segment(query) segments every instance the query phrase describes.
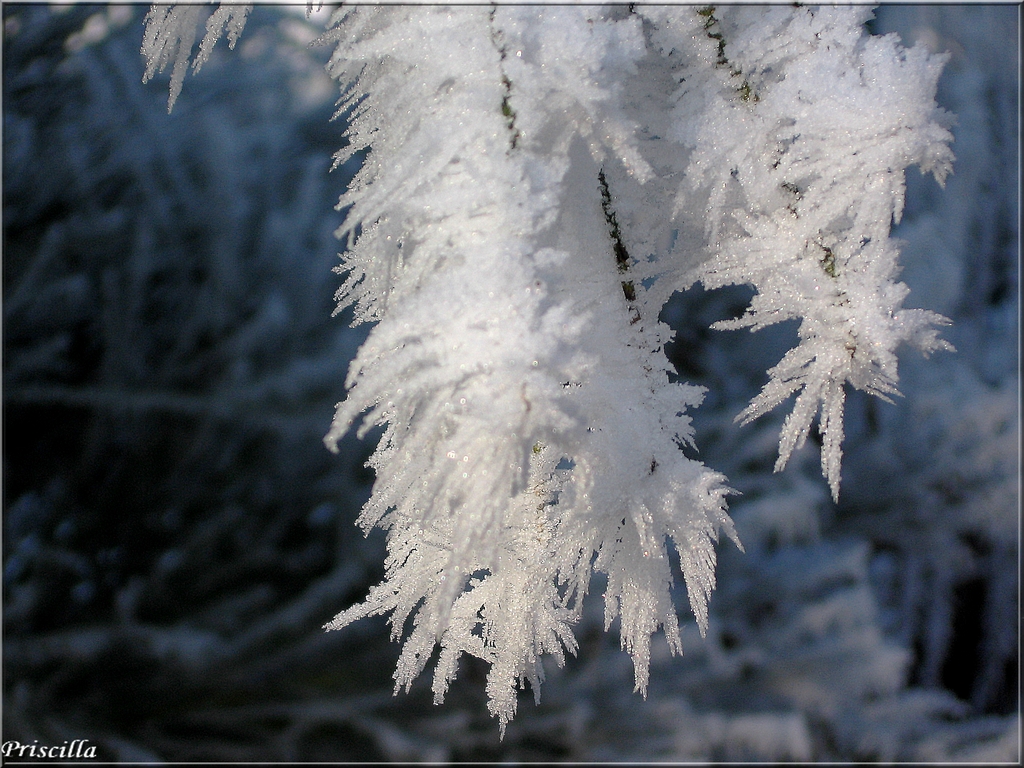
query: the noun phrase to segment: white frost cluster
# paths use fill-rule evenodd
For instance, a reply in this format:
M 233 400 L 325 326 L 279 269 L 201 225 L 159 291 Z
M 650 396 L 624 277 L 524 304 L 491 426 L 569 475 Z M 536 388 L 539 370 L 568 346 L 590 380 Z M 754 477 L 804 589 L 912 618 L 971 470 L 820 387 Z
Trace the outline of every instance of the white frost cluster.
M 949 134 L 932 98 L 943 59 L 864 33 L 865 9 L 784 7 L 387 7 L 342 8 L 324 39 L 337 44 L 329 69 L 341 82 L 350 143 L 337 162 L 359 152 L 363 168 L 338 206 L 347 210 L 339 307 L 355 305 L 357 320 L 377 323 L 353 363 L 326 443 L 331 449 L 362 415 L 360 435 L 378 425 L 386 429 L 370 462 L 378 477 L 359 524 L 389 534 L 385 580 L 326 627 L 334 630 L 371 614 L 389 614 L 394 638 L 406 637 L 395 678 L 406 689 L 440 646 L 432 690 L 441 701 L 465 652 L 487 661 L 490 709 L 503 730 L 516 711 L 518 689 L 527 681 L 538 696 L 545 652 L 562 662 L 594 570 L 606 574 L 605 624 L 619 619 L 622 646 L 632 654 L 637 690 L 647 691 L 651 635 L 662 627 L 673 652 L 681 652 L 669 544 L 675 549 L 698 627 L 706 630 L 719 531 L 740 543 L 725 510 L 725 478 L 682 453 L 694 438 L 687 411 L 701 403 L 701 388 L 672 381 L 664 347 L 672 332 L 657 319 L 667 297 L 699 280 L 707 287 L 750 283 L 758 292 L 747 315 L 719 327 L 759 327 L 799 317 L 800 341 L 771 372 L 771 381 L 740 417 L 754 418 L 799 393 L 782 431 L 778 469 L 804 440 L 816 413 L 823 433 L 822 470 L 838 494 L 844 384 L 883 396 L 896 391 L 896 347 L 906 340 L 926 351 L 943 347 L 933 328 L 942 317 L 904 308 L 889 227 L 903 210 L 903 168 L 915 163 L 941 180 L 950 166 Z M 146 33 L 147 76 L 173 59 L 172 104 L 185 72 L 199 17 L 178 6 L 151 11 Z M 212 17 L 195 66 L 200 65 L 226 24 L 234 41 L 246 16 L 220 9 Z
M 797 392 L 796 404 L 783 425 L 776 471 L 784 467 L 794 449 L 801 447 L 817 413 L 823 439 L 822 470 L 838 500 L 845 383 L 884 399 L 897 392 L 897 347 L 906 340 L 926 353 L 952 347 L 938 338 L 934 327 L 947 321 L 933 312 L 901 308 L 908 289 L 895 281 L 898 253 L 888 231 L 902 216 L 905 189 L 904 168 L 914 164 L 943 182 L 951 167 L 949 121 L 932 99 L 943 60 L 921 47 L 905 51 L 894 36 L 870 37 L 860 27 L 871 16 L 868 8 L 824 8 L 814 12 L 782 8 L 727 8 L 698 12 L 698 26 L 707 33 L 701 45 L 683 57 L 677 70 L 683 82 L 674 106 L 674 138 L 693 149 L 676 206 L 704 207 L 711 258 L 699 269 L 699 279 L 708 288 L 750 283 L 757 291 L 745 316 L 715 324 L 720 328 L 759 328 L 790 319 L 800 319 L 799 342 L 770 372 L 770 381 L 738 418 L 747 421 L 768 412 Z M 701 34 L 691 20 L 666 24 L 657 36 L 659 45 L 683 51 Z
M 147 65 L 143 82 L 147 82 L 158 72 L 163 72 L 167 65 L 173 61 L 168 108 L 169 113 L 180 94 L 196 37 L 198 24 L 206 17 L 206 32 L 200 45 L 200 50 L 192 65 L 193 72 L 198 72 L 209 57 L 215 44 L 226 28 L 228 32 L 229 47 L 233 49 L 243 30 L 252 4 L 222 3 L 211 15 L 203 5 L 178 4 L 174 5 L 153 5 L 146 18 L 146 29 L 141 53 L 146 57 Z

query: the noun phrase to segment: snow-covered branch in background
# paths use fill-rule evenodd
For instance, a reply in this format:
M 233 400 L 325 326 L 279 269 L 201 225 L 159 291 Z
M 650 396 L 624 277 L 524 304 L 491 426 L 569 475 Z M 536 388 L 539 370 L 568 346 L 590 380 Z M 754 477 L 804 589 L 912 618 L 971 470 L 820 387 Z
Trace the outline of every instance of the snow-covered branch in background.
M 539 694 L 545 652 L 562 662 L 594 570 L 607 574 L 605 628 L 619 618 L 622 646 L 632 654 L 637 690 L 647 691 L 651 635 L 662 627 L 673 652 L 681 651 L 667 541 L 672 541 L 700 630 L 706 629 L 719 531 L 740 544 L 725 509 L 726 479 L 681 452 L 694 441 L 688 412 L 704 397 L 701 388 L 675 381 L 663 347 L 672 334 L 658 316 L 669 295 L 700 280 L 707 288 L 742 282 L 758 290 L 748 314 L 719 327 L 759 327 L 799 317 L 801 343 L 770 371 L 771 381 L 740 417 L 754 418 L 799 393 L 780 440 L 780 470 L 819 412 L 823 473 L 837 496 L 845 383 L 884 397 L 896 391 L 896 347 L 906 340 L 926 351 L 943 347 L 933 328 L 942 317 L 901 307 L 907 290 L 895 280 L 897 250 L 887 235 L 903 209 L 903 169 L 913 163 L 943 179 L 951 162 L 947 122 L 932 101 L 942 59 L 863 32 L 864 8 L 366 7 L 338 10 L 323 40 L 337 44 L 329 71 L 343 83 L 339 114 L 347 121 L 350 144 L 337 160 L 363 154 L 363 168 L 338 207 L 347 209 L 339 307 L 355 305 L 357 321 L 377 323 L 349 369 L 346 397 L 325 440 L 332 449 L 363 413 L 361 432 L 386 427 L 371 463 L 378 477 L 359 523 L 389 532 L 385 580 L 327 626 L 333 630 L 372 614 L 388 614 L 396 640 L 413 620 L 396 672 L 396 688 L 408 687 L 440 645 L 433 692 L 442 700 L 464 652 L 487 661 L 490 708 L 505 731 L 525 681 Z M 180 89 L 201 13 L 176 7 L 151 11 L 146 32 L 147 77 L 173 60 L 171 104 Z M 202 64 L 225 26 L 234 42 L 246 16 L 221 8 L 212 15 L 195 66 Z

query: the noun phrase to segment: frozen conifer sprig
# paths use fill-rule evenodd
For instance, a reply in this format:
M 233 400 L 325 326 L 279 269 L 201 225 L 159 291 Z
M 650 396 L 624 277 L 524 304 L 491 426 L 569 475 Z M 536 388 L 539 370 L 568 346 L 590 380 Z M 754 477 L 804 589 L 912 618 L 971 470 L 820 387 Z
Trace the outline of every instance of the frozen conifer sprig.
M 665 537 L 677 545 L 694 610 L 705 628 L 707 597 L 713 585 L 714 542 L 719 526 L 736 536 L 724 511 L 722 478 L 682 456 L 677 443 L 692 438 L 684 410 L 701 399 L 697 388 L 669 383 L 653 320 L 623 294 L 622 265 L 605 222 L 599 162 L 625 153 L 616 148 L 631 127 L 615 112 L 616 72 L 644 53 L 640 29 L 571 9 L 531 10 L 480 8 L 459 11 L 390 9 L 338 28 L 346 37 L 333 66 L 358 65 L 365 97 L 352 124 L 357 145 L 373 141 L 370 157 L 342 205 L 352 204 L 349 223 L 365 226 L 345 260 L 347 279 L 342 293 L 379 322 L 351 368 L 348 398 L 340 407 L 327 441 L 332 445 L 362 411 L 370 411 L 363 425 L 388 424 L 372 463 L 379 477 L 360 524 L 389 529 L 387 576 L 365 602 L 336 617 L 332 629 L 372 613 L 389 613 L 396 638 L 412 618 L 395 680 L 407 687 L 441 645 L 433 691 L 441 699 L 464 652 L 491 663 L 487 686 L 492 710 L 503 729 L 516 710 L 518 685 L 526 681 L 539 694 L 542 654 L 576 650 L 572 631 L 593 567 L 608 574 L 606 623 L 620 617 L 623 644 L 634 656 L 638 689 L 646 690 L 650 635 L 663 625 L 675 650 L 680 646 Z M 386 281 L 387 294 L 368 290 Z M 391 135 L 373 139 L 382 124 Z M 632 151 L 633 168 L 646 171 Z M 581 80 L 590 88 L 564 88 Z
M 694 148 L 680 197 L 692 205 L 703 201 L 712 256 L 700 269 L 699 278 L 707 288 L 750 283 L 757 292 L 745 316 L 715 324 L 715 328 L 760 328 L 789 319 L 800 319 L 799 342 L 770 372 L 770 382 L 737 418 L 746 422 L 769 411 L 796 393 L 796 404 L 782 427 L 777 472 L 803 443 L 816 413 L 823 439 L 821 462 L 834 499 L 838 500 L 845 383 L 884 399 L 897 392 L 897 346 L 906 341 L 926 352 L 953 347 L 938 338 L 934 327 L 949 322 L 933 312 L 902 308 L 907 286 L 896 282 L 898 251 L 889 237 L 890 223 L 900 221 L 904 203 L 904 169 L 914 163 L 943 183 L 952 163 L 948 117 L 934 104 L 933 96 L 943 60 L 919 48 L 904 51 L 894 36 L 870 37 L 862 32 L 871 10 L 862 8 L 806 10 L 709 7 L 698 12 L 708 40 L 681 70 L 684 82 L 692 77 L 701 84 L 682 87 L 676 109 L 678 138 Z M 692 27 L 677 30 L 699 39 Z
M 168 109 L 170 113 L 182 89 L 195 41 L 198 24 L 206 17 L 206 32 L 200 45 L 200 50 L 192 64 L 193 72 L 197 73 L 208 59 L 214 46 L 221 35 L 227 28 L 229 45 L 233 49 L 243 30 L 248 16 L 252 9 L 252 4 L 223 3 L 210 15 L 203 5 L 153 5 L 146 18 L 146 30 L 141 51 L 148 61 L 143 81 L 148 82 L 157 72 L 161 72 L 173 61 Z
M 323 40 L 337 44 L 329 68 L 343 85 L 339 112 L 348 122 L 349 146 L 336 160 L 364 152 L 362 169 L 339 205 L 347 211 L 339 306 L 355 305 L 357 321 L 377 323 L 353 363 L 326 444 L 331 448 L 362 417 L 359 434 L 385 427 L 370 463 L 378 477 L 358 523 L 388 531 L 385 580 L 326 626 L 335 630 L 367 615 L 388 614 L 394 639 L 405 638 L 395 688 L 408 688 L 440 647 L 433 684 L 436 701 L 444 697 L 464 652 L 487 661 L 489 707 L 504 733 L 525 682 L 539 695 L 545 653 L 563 663 L 594 570 L 607 574 L 605 628 L 618 619 L 621 643 L 633 658 L 637 691 L 647 691 L 651 635 L 662 628 L 673 653 L 681 649 L 668 546 L 675 548 L 693 613 L 703 633 L 715 577 L 715 543 L 721 530 L 740 545 L 725 509 L 725 478 L 681 453 L 694 437 L 687 411 L 701 402 L 702 389 L 673 381 L 663 346 L 672 334 L 657 318 L 670 294 L 699 280 L 707 287 L 746 282 L 758 290 L 747 315 L 718 326 L 759 328 L 791 317 L 800 319 L 800 341 L 770 373 L 771 381 L 740 417 L 753 418 L 798 395 L 782 430 L 778 470 L 803 441 L 816 414 L 824 437 L 821 466 L 837 495 L 845 383 L 884 397 L 896 391 L 896 347 L 906 340 L 926 351 L 943 347 L 933 328 L 942 318 L 906 308 L 888 228 L 902 211 L 903 169 L 914 162 L 941 180 L 950 165 L 949 133 L 932 99 L 942 59 L 864 34 L 862 8 L 393 7 L 340 9 Z M 147 20 L 148 75 L 173 58 L 172 103 L 187 64 L 198 19 L 155 8 Z M 236 37 L 244 17 L 213 15 L 199 57 L 207 56 L 226 23 Z

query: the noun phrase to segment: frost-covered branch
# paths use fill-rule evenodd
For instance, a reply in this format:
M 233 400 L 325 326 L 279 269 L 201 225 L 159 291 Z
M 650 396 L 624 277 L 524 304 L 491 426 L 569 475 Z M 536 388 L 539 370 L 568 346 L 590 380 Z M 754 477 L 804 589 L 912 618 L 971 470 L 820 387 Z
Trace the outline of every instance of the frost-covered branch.
M 199 5 L 184 4 L 168 5 L 153 5 L 146 19 L 146 31 L 141 52 L 147 58 L 147 68 L 143 79 L 146 83 L 158 72 L 163 72 L 167 65 L 173 62 L 168 110 L 171 111 L 182 89 L 195 41 L 198 25 L 206 18 L 206 31 L 200 45 L 200 49 L 192 65 L 193 72 L 197 73 L 208 59 L 216 42 L 226 29 L 228 33 L 229 47 L 233 49 L 243 30 L 252 5 L 222 2 L 214 13 L 206 17 L 206 7 Z
M 800 319 L 800 343 L 770 370 L 771 381 L 737 418 L 747 421 L 768 412 L 796 393 L 796 404 L 783 425 L 777 471 L 803 443 L 816 413 L 823 433 L 822 466 L 834 498 L 838 498 L 845 383 L 885 399 L 897 391 L 897 346 L 906 341 L 925 352 L 952 347 L 937 338 L 935 327 L 948 321 L 932 312 L 902 308 L 908 289 L 897 281 L 897 249 L 889 237 L 890 223 L 900 221 L 904 204 L 904 168 L 915 163 L 942 183 L 951 167 L 949 119 L 934 103 L 934 92 L 944 59 L 919 48 L 904 50 L 894 36 L 868 37 L 862 31 L 870 9 L 719 8 L 720 21 L 705 11 L 697 14 L 721 27 L 680 69 L 683 82 L 675 109 L 677 139 L 694 148 L 680 200 L 692 205 L 703 199 L 711 257 L 700 270 L 700 280 L 708 288 L 747 283 L 758 290 L 745 317 L 715 324 L 719 328 L 760 328 L 792 318 Z M 698 36 L 693 21 L 674 30 L 681 47 Z
M 425 664 L 436 641 L 443 646 L 434 691 L 441 698 L 464 651 L 489 661 L 492 709 L 504 725 L 516 710 L 515 683 L 529 680 L 536 691 L 543 677 L 539 655 L 576 650 L 571 631 L 593 567 L 609 573 L 607 622 L 622 615 L 623 644 L 635 655 L 638 689 L 646 688 L 649 635 L 663 623 L 672 638 L 677 632 L 664 539 L 669 535 L 680 549 L 694 610 L 705 621 L 717 526 L 726 526 L 721 478 L 682 456 L 676 443 L 692 437 L 682 412 L 701 398 L 695 388 L 668 384 L 664 355 L 642 358 L 609 231 L 591 226 L 605 217 L 596 160 L 613 155 L 626 129 L 606 105 L 616 94 L 615 71 L 644 53 L 638 24 L 601 19 L 579 9 L 552 9 L 544 15 L 505 8 L 452 14 L 436 10 L 377 11 L 340 50 L 367 79 L 355 93 L 369 93 L 352 119 L 356 146 L 373 141 L 370 157 L 342 205 L 350 204 L 349 229 L 362 224 L 362 233 L 344 259 L 348 276 L 340 298 L 358 303 L 363 317 L 380 319 L 350 370 L 348 399 L 340 407 L 327 441 L 332 445 L 363 410 L 371 411 L 363 426 L 388 425 L 373 462 L 379 478 L 361 523 L 389 528 L 388 576 L 365 603 L 337 617 L 332 629 L 369 613 L 391 612 L 396 637 L 411 614 L 414 626 L 399 665 L 397 684 L 408 686 Z M 477 44 L 500 29 L 501 49 Z M 577 136 L 612 136 L 588 147 Z
M 361 155 L 363 167 L 338 207 L 347 211 L 339 307 L 355 306 L 356 321 L 376 323 L 351 366 L 326 444 L 332 449 L 361 417 L 360 436 L 377 426 L 385 429 L 370 463 L 378 477 L 359 524 L 389 533 L 385 580 L 326 627 L 336 630 L 366 615 L 388 614 L 396 640 L 408 632 L 394 680 L 407 689 L 441 646 L 432 690 L 442 700 L 465 652 L 487 661 L 490 708 L 503 730 L 517 710 L 517 688 L 528 682 L 538 696 L 545 652 L 562 664 L 594 570 L 606 574 L 605 625 L 619 620 L 622 645 L 633 657 L 637 690 L 647 692 L 651 634 L 663 628 L 673 653 L 681 650 L 668 547 L 674 548 L 701 634 L 707 630 L 719 531 L 740 543 L 725 507 L 726 479 L 681 452 L 694 439 L 688 411 L 701 403 L 703 389 L 673 380 L 664 347 L 672 334 L 658 316 L 669 295 L 700 280 L 706 288 L 749 283 L 758 291 L 747 314 L 716 327 L 756 329 L 788 319 L 800 319 L 800 343 L 769 371 L 770 381 L 739 418 L 754 419 L 796 394 L 796 405 L 783 426 L 777 470 L 804 441 L 816 413 L 823 436 L 822 467 L 835 499 L 838 495 L 845 384 L 885 397 L 897 391 L 896 348 L 907 341 L 926 352 L 946 347 L 933 328 L 945 320 L 924 310 L 906 310 L 889 227 L 903 212 L 903 169 L 914 163 L 942 180 L 950 167 L 948 122 L 932 101 L 942 59 L 863 32 L 863 8 L 365 7 L 338 10 L 323 41 L 337 45 L 328 70 L 343 84 L 338 113 L 348 122 L 349 145 L 336 162 Z M 173 60 L 171 104 L 180 89 L 199 18 L 195 9 L 153 9 L 146 33 L 147 77 Z M 221 9 L 212 16 L 195 67 L 204 62 L 224 26 L 235 41 L 246 15 Z

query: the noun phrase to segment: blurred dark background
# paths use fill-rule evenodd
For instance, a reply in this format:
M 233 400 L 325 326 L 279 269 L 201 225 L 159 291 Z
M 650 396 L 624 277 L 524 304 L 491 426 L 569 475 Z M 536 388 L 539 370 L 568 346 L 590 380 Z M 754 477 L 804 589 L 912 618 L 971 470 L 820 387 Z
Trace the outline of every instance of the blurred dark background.
M 944 190 L 911 169 L 903 251 L 909 303 L 949 315 L 956 355 L 901 356 L 903 398 L 894 407 L 851 394 L 841 503 L 831 504 L 810 444 L 781 476 L 771 474 L 782 413 L 741 429 L 732 422 L 785 350 L 792 327 L 751 334 L 707 330 L 747 301 L 743 289 L 678 295 L 663 314 L 678 332 L 669 352 L 683 376 L 710 389 L 695 419 L 701 458 L 743 492 L 731 505 L 747 554 L 723 545 L 709 638 L 701 640 L 680 594 L 686 654 L 674 659 L 656 642 L 648 700 L 632 693 L 632 669 L 614 631 L 603 633 L 600 583 L 593 586 L 579 631 L 581 653 L 561 672 L 552 667 L 538 707 L 528 690 L 502 743 L 484 705 L 483 665 L 467 659 L 444 705 L 434 708 L 427 678 L 393 698 L 391 675 L 398 651 L 382 618 L 328 634 L 319 628 L 383 577 L 383 534 L 364 537 L 353 524 L 374 479 L 363 465 L 374 443 L 347 437 L 337 457 L 321 445 L 364 328 L 351 329 L 347 312 L 332 319 L 341 213 L 333 207 L 357 167 L 330 168 L 345 126 L 331 119 L 338 87 L 322 71 L 330 50 L 310 46 L 326 15 L 258 5 L 235 51 L 221 43 L 167 115 L 167 76 L 142 84 L 142 6 L 3 5 L 3 739 L 48 744 L 87 738 L 105 759 L 126 761 L 447 760 L 1016 760 L 1019 756 L 1019 390 L 1018 9 L 1014 6 L 896 6 L 880 8 L 871 30 L 952 52 L 938 98 L 958 116 L 955 173 Z

